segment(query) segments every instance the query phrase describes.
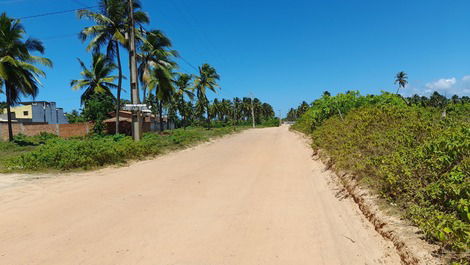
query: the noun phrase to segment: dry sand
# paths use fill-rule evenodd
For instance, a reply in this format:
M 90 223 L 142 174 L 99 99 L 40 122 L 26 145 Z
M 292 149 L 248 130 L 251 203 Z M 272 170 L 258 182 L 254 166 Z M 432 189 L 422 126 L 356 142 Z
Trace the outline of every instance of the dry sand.
M 71 174 L 14 185 L 0 190 L 0 265 L 64 264 L 129 265 L 133 264 L 166 265 L 270 265 L 400 264 L 400 260 L 391 243 L 383 240 L 365 219 L 350 199 L 339 199 L 330 185 L 322 163 L 311 159 L 312 151 L 300 136 L 288 131 L 287 127 L 250 130 L 220 139 L 214 142 L 122 168 L 111 168 L 89 173 Z

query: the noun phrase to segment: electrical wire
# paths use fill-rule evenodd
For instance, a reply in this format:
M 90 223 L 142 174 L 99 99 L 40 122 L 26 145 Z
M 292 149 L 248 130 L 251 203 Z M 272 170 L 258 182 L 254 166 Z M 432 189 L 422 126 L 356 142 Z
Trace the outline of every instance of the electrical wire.
M 80 8 L 76 9 L 72 9 L 59 11 L 50 12 L 39 14 L 28 16 L 21 17 L 19 18 L 20 20 L 36 18 L 48 16 L 55 15 L 70 13 L 75 12 L 81 10 L 87 9 L 91 9 L 99 7 L 100 6 L 89 6 L 87 7 Z
M 181 56 L 177 57 L 179 58 L 190 67 L 196 71 L 198 71 L 200 70 L 196 67 L 183 57 Z

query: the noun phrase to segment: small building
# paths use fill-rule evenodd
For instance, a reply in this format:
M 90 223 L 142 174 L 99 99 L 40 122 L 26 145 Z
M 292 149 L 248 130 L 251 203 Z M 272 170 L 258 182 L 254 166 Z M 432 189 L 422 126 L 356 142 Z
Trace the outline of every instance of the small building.
M 18 122 L 36 124 L 68 124 L 68 121 L 66 117 L 62 108 L 57 108 L 55 102 L 37 101 L 33 101 L 29 102 L 21 102 L 19 106 L 11 107 L 12 119 Z M 7 119 L 7 111 L 5 107 L 2 111 L 0 119 Z
M 160 127 L 160 122 L 159 117 L 149 113 L 144 113 L 142 125 L 142 131 L 145 132 L 155 131 L 159 131 Z M 132 113 L 133 112 L 121 110 L 119 119 L 120 127 L 120 133 L 131 135 Z M 112 112 L 108 114 L 112 117 L 104 121 L 108 133 L 113 134 L 115 133 L 116 113 Z M 175 128 L 175 125 L 172 121 L 168 122 L 168 118 L 165 116 L 163 116 L 163 127 L 165 130 L 170 129 L 170 130 Z

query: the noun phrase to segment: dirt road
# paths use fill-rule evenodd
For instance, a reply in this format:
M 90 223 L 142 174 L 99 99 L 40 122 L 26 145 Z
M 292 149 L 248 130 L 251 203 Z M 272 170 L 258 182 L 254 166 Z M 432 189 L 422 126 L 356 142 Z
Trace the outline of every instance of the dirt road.
M 168 155 L 149 161 L 139 162 L 125 168 L 111 168 L 95 172 L 61 176 L 11 187 L 0 190 L 0 264 L 11 265 L 58 264 L 141 265 L 268 265 L 401 264 L 392 246 L 381 238 L 360 214 L 355 205 L 348 199 L 341 200 L 336 197 L 320 162 L 312 161 L 310 149 L 301 137 L 283 127 L 251 130 L 190 149 Z

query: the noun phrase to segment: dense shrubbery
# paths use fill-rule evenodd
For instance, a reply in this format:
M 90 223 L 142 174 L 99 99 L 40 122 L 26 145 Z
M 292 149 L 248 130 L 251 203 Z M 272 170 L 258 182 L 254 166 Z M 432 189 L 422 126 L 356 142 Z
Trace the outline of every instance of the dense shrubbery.
M 86 169 L 125 162 L 132 159 L 141 159 L 150 156 L 159 154 L 165 151 L 179 148 L 203 141 L 206 141 L 213 137 L 221 136 L 241 129 L 236 127 L 227 127 L 209 130 L 198 128 L 193 128 L 174 130 L 162 135 L 151 133 L 145 134 L 142 140 L 138 142 L 134 142 L 131 137 L 122 135 L 108 136 L 99 136 L 81 139 L 72 139 L 66 140 L 57 138 L 46 143 L 38 147 L 32 152 L 27 152 L 12 158 L 7 163 L 7 167 L 11 170 L 44 170 L 48 169 L 67 170 L 79 168 Z
M 334 97 L 325 97 L 314 102 L 311 108 L 296 123 L 295 128 L 312 135 L 313 148 L 325 150 L 339 169 L 350 171 L 362 178 L 363 182 L 372 186 L 385 198 L 405 208 L 407 217 L 420 227 L 429 239 L 440 243 L 446 248 L 461 251 L 469 250 L 470 241 L 470 104 L 451 104 L 444 107 L 423 107 L 419 105 L 407 106 L 400 97 L 388 94 L 362 97 L 355 93 L 351 93 Z
M 298 120 L 294 127 L 296 129 L 307 133 L 312 131 L 323 123 L 324 121 L 333 116 L 337 116 L 342 118 L 351 110 L 363 106 L 379 104 L 391 104 L 401 106 L 406 106 L 405 102 L 400 98 L 393 94 L 385 93 L 379 96 L 372 95 L 362 96 L 356 91 L 351 91 L 344 94 L 339 94 L 336 96 L 330 96 L 329 94 L 325 94 L 322 98 L 316 100 L 312 103 L 314 107 L 309 108 Z
M 279 119 L 277 118 L 272 118 L 261 122 L 261 126 L 264 127 L 279 127 L 280 125 Z
M 54 134 L 43 132 L 39 134 L 34 136 L 27 136 L 23 134 L 19 134 L 15 136 L 14 137 L 14 143 L 21 146 L 37 146 L 45 143 L 50 140 L 58 139 L 58 136 Z

